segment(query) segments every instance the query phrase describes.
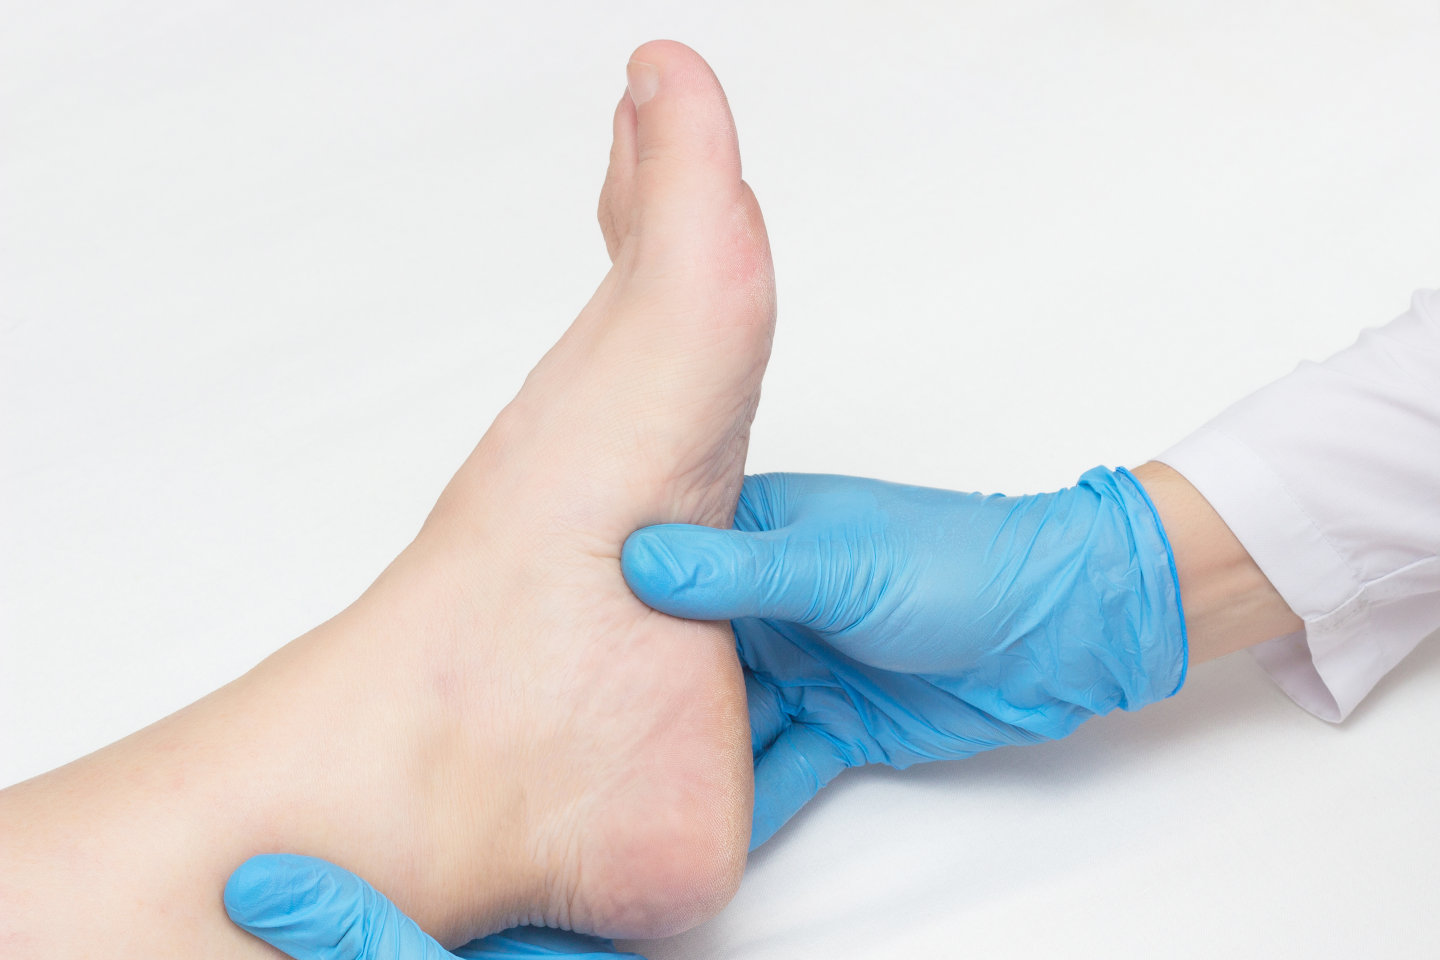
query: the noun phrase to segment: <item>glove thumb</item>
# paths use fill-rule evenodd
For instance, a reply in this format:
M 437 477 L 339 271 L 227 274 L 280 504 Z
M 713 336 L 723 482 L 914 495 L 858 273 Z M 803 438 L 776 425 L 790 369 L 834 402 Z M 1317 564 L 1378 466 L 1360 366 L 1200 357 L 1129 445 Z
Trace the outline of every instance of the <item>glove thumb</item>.
M 827 604 L 820 580 L 817 547 L 812 538 L 802 540 L 787 529 L 751 532 L 682 524 L 666 524 L 640 528 L 629 536 L 622 551 L 622 571 L 635 596 L 656 610 L 678 617 L 696 620 L 728 620 L 740 618 L 765 618 L 810 625 L 825 614 Z
M 354 874 L 321 859 L 288 854 L 254 856 L 236 869 L 225 885 L 224 900 L 227 912 L 235 924 L 298 960 L 439 960 L 452 956 L 374 888 Z

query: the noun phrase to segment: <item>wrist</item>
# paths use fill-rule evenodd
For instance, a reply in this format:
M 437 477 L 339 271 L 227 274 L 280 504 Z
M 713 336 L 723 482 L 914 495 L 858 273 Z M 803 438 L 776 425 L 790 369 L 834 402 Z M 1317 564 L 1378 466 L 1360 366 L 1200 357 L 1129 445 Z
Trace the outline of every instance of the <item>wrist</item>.
M 1287 605 L 1216 511 L 1181 474 L 1164 464 L 1151 461 L 1135 469 L 1134 474 L 1150 497 L 1173 551 L 1189 640 L 1189 662 L 1198 663 L 1304 628 L 1302 622 Z

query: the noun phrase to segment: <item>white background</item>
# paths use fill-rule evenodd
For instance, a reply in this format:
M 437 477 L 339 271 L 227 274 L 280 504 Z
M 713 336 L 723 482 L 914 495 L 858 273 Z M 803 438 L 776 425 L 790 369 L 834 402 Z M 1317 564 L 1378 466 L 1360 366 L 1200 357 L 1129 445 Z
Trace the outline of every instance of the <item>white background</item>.
M 607 267 L 593 213 L 628 51 L 655 35 L 685 40 L 709 58 L 732 98 L 749 178 L 767 215 L 780 285 L 780 324 L 749 468 L 847 472 L 959 488 L 1024 492 L 1067 484 L 1092 464 L 1138 464 L 1244 393 L 1404 310 L 1412 288 L 1440 283 L 1440 6 L 1433 2 L 627 3 L 501 4 L 8 3 L 0 41 L 0 784 L 28 777 L 103 745 L 213 689 L 349 602 L 412 535 L 445 480 Z M 647 951 L 652 958 L 1414 956 L 1435 939 L 1440 652 L 1432 642 L 1414 655 L 1340 728 L 1295 709 L 1243 654 L 1199 669 L 1174 701 L 1092 723 L 1067 741 L 905 772 L 848 773 L 754 859 L 738 899 L 713 923 Z

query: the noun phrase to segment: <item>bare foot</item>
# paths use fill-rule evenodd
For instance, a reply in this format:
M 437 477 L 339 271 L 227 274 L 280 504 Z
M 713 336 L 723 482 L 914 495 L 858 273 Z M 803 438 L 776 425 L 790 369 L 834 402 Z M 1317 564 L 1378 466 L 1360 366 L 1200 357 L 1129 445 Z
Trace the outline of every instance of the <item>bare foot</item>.
M 690 927 L 719 909 L 737 887 L 748 841 L 752 780 L 743 684 L 728 625 L 685 622 L 654 613 L 634 598 L 621 577 L 618 557 L 627 534 L 645 524 L 680 520 L 728 527 L 739 495 L 748 435 L 770 346 L 775 311 L 772 267 L 761 214 L 741 175 L 735 131 L 722 90 L 704 61 L 679 43 L 657 41 L 637 49 L 629 66 L 629 90 L 616 109 L 610 167 L 600 202 L 600 221 L 614 266 L 574 324 L 547 354 L 447 488 L 415 544 L 363 602 L 404 608 L 418 583 L 446 582 L 466 599 L 428 601 L 422 617 L 441 616 L 440 629 L 424 625 L 419 667 L 434 674 L 440 722 L 468 738 L 475 771 L 510 770 L 511 807 L 524 822 L 524 857 L 538 870 L 540 899 L 520 905 L 521 919 L 619 936 L 662 936 Z M 461 913 L 433 919 L 459 939 L 477 932 Z M 445 827 L 463 852 L 466 823 Z M 452 882 L 463 883 L 475 863 L 462 858 Z
M 227 922 L 219 898 L 226 876 L 251 854 L 286 851 L 322 857 L 359 872 L 443 942 L 454 944 L 520 922 L 540 923 L 617 936 L 664 936 L 692 926 L 720 908 L 737 886 L 746 854 L 753 788 L 744 688 L 729 626 L 669 619 L 638 602 L 621 577 L 623 540 L 636 528 L 665 521 L 729 525 L 740 489 L 748 432 L 770 346 L 774 316 L 773 276 L 761 215 L 741 175 L 734 128 L 722 91 L 705 62 L 681 44 L 655 41 L 636 50 L 622 101 L 599 215 L 614 266 L 577 320 L 535 369 L 446 489 L 418 537 L 355 604 L 216 693 L 139 733 L 59 770 L 0 792 L 0 938 L 7 956 L 89 956 L 101 942 L 108 957 L 270 956 L 269 949 Z

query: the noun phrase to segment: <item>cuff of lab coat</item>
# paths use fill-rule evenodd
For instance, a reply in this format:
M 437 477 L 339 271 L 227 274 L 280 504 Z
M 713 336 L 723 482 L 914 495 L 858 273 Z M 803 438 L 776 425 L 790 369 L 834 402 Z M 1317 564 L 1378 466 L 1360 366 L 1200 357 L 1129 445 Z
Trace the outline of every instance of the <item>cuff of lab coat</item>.
M 1258 453 L 1242 441 L 1209 424 L 1156 458 L 1181 473 L 1211 504 L 1289 606 L 1305 622 L 1304 630 L 1265 642 L 1253 649 L 1256 660 L 1297 704 L 1322 719 L 1336 723 L 1347 716 L 1389 668 L 1366 641 L 1361 584 L 1345 560 L 1310 519 L 1300 501 Z

